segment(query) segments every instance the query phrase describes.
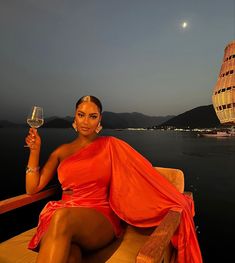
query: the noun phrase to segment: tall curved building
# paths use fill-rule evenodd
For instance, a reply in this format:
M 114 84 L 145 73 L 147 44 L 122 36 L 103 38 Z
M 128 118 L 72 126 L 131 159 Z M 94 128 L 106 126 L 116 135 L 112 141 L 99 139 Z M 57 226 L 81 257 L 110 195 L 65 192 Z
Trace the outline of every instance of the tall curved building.
M 215 111 L 221 123 L 222 124 L 235 125 L 235 40 L 232 40 L 226 47 L 224 51 L 224 55 L 222 64 L 218 79 L 213 91 L 212 100 Z

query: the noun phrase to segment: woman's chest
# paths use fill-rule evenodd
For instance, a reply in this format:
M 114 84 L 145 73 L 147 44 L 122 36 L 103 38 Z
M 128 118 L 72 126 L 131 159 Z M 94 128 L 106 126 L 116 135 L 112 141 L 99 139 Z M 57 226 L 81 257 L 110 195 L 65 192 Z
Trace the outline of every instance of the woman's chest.
M 109 184 L 111 173 L 111 164 L 109 152 L 106 148 L 92 147 L 91 149 L 83 151 L 75 155 L 70 158 L 70 157 L 63 161 L 59 167 L 58 172 L 58 176 L 59 180 L 62 185 L 69 184 L 83 185 L 86 184 L 94 184 L 102 186 Z

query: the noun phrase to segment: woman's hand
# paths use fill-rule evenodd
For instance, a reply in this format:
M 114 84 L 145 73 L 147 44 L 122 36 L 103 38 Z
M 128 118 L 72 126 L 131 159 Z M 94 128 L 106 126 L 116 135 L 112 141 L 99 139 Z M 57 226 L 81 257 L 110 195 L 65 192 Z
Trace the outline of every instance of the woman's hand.
M 31 128 L 30 127 L 29 132 L 25 140 L 26 144 L 29 146 L 30 150 L 40 150 L 41 144 L 41 139 L 37 131 L 38 130 L 34 128 Z

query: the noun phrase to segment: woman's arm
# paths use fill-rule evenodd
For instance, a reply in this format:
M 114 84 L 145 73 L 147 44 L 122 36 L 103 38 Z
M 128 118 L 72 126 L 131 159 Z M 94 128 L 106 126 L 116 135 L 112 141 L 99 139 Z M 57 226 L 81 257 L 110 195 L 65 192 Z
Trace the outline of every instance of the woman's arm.
M 38 134 L 36 129 L 31 128 L 27 137 L 26 138 L 26 142 L 30 149 L 30 153 L 27 167 L 26 172 L 26 193 L 29 194 L 33 194 L 38 192 L 44 188 L 49 182 L 53 177 L 57 168 L 59 163 L 58 150 L 55 150 L 50 156 L 48 160 L 41 171 L 39 168 L 39 163 L 41 143 L 41 139 L 39 135 Z

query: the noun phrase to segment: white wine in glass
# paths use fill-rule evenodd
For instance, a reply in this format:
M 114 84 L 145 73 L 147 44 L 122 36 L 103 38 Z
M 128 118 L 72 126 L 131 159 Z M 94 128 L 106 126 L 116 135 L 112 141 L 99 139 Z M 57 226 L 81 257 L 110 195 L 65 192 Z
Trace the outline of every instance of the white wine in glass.
M 43 125 L 44 121 L 43 116 L 43 109 L 42 107 L 34 106 L 33 106 L 29 115 L 27 118 L 27 122 L 30 127 L 34 128 L 38 128 Z
M 43 125 L 44 121 L 43 114 L 43 109 L 42 107 L 34 106 L 31 109 L 31 110 L 27 118 L 27 122 L 30 127 L 38 129 L 36 128 L 38 128 Z M 24 145 L 24 147 L 29 147 L 28 145 Z

